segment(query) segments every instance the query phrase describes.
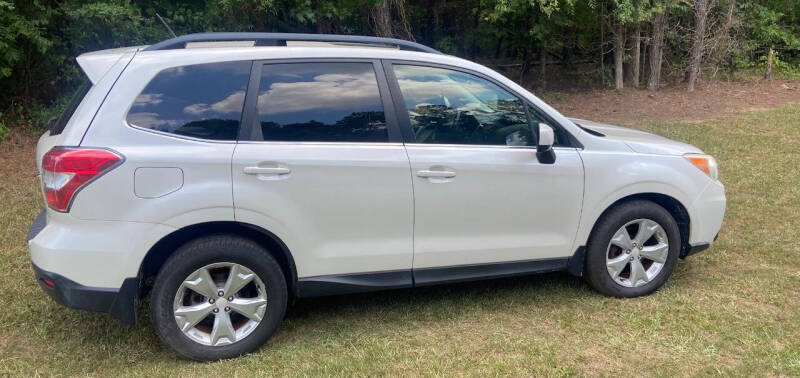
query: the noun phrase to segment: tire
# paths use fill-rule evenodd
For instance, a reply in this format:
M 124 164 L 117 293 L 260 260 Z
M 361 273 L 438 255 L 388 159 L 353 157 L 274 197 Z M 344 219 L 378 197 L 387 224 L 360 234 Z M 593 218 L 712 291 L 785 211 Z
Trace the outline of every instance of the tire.
M 612 207 L 599 219 L 593 230 L 588 243 L 584 277 L 593 288 L 604 295 L 630 298 L 651 294 L 662 286 L 672 273 L 677 262 L 682 241 L 677 223 L 667 210 L 655 203 L 644 200 L 633 200 Z M 638 231 L 641 226 L 651 230 L 653 224 L 644 221 L 653 221 L 662 228 L 643 243 L 633 244 L 639 235 Z M 641 271 L 633 267 L 636 261 L 645 269 L 643 279 Z M 619 246 L 626 244 L 639 246 L 628 249 Z M 629 235 L 630 240 L 626 243 L 622 231 Z M 650 278 L 647 273 L 651 271 L 655 273 Z M 614 278 L 612 272 L 619 272 Z M 668 247 L 662 246 L 665 240 Z M 628 278 L 624 277 L 627 269 Z M 647 237 L 645 232 L 641 238 Z M 648 256 L 656 259 L 651 261 Z
M 281 268 L 272 256 L 258 244 L 248 239 L 227 235 L 214 235 L 193 240 L 180 247 L 163 265 L 158 274 L 152 291 L 151 304 L 151 316 L 156 332 L 162 341 L 182 356 L 192 360 L 205 361 L 233 358 L 253 351 L 265 343 L 273 334 L 284 316 L 287 304 L 287 287 Z M 212 311 L 206 315 L 198 315 L 191 319 L 203 318 L 196 326 L 189 326 L 189 317 L 175 316 L 176 312 L 198 307 L 190 306 L 203 306 L 203 312 Z M 238 313 L 236 309 L 244 300 L 263 300 L 251 308 L 256 310 Z M 231 292 L 217 298 L 210 298 L 216 283 L 220 293 L 230 285 Z M 243 277 L 237 282 L 229 281 L 224 274 L 227 268 L 228 276 Z M 189 287 L 187 283 L 194 285 L 210 296 L 205 296 Z M 194 281 L 189 280 L 190 276 L 212 278 L 211 282 L 198 278 Z M 188 327 L 189 333 L 182 332 L 179 322 Z M 229 332 L 215 332 L 219 320 L 221 329 Z M 209 343 L 204 345 L 200 339 L 207 336 Z M 239 288 L 239 282 L 250 282 Z M 205 282 L 210 282 L 211 286 L 200 286 Z M 209 272 L 208 276 L 203 276 L 202 271 Z M 219 337 L 223 333 L 231 336 Z M 229 304 L 223 308 L 215 307 Z

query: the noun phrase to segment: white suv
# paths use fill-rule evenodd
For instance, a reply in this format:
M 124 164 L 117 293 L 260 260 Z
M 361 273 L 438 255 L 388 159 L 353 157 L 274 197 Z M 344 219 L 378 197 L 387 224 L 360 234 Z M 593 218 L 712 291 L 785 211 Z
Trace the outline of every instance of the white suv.
M 37 280 L 54 299 L 70 307 L 106 312 L 127 323 L 134 323 L 137 301 L 149 292 L 152 321 L 162 340 L 184 357 L 201 360 L 228 358 L 255 350 L 271 336 L 282 319 L 289 299 L 420 286 L 560 270 L 583 277 L 601 294 L 632 298 L 651 293 L 665 283 L 679 259 L 708 247 L 720 230 L 726 203 L 715 160 L 693 146 L 638 131 L 566 118 L 519 85 L 486 67 L 411 42 L 373 37 L 254 33 L 191 34 L 148 46 L 97 51 L 76 58 L 89 80 L 65 112 L 38 141 L 37 160 L 47 209 L 35 221 L 27 238 Z

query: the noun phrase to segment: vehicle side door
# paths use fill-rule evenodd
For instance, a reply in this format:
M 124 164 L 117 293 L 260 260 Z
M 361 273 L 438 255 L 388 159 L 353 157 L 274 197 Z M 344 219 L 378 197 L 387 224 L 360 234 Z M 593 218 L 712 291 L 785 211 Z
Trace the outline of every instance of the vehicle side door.
M 401 141 L 381 64 L 375 60 L 286 60 L 255 62 L 248 91 L 242 134 L 233 156 L 233 190 L 236 220 L 263 228 L 275 234 L 286 244 L 294 259 L 300 284 L 313 282 L 362 279 L 353 276 L 361 273 L 400 272 L 388 286 L 410 286 L 413 248 L 413 198 L 408 159 Z M 374 284 L 369 282 L 355 282 L 356 286 Z
M 407 139 L 406 148 L 410 160 L 414 186 L 414 275 L 416 284 L 448 280 L 448 267 L 487 265 L 486 273 L 491 274 L 491 265 L 513 262 L 523 265 L 532 260 L 531 271 L 538 266 L 560 267 L 575 252 L 571 250 L 579 220 L 583 191 L 583 166 L 577 151 L 558 128 L 554 162 L 544 163 L 537 160 L 536 143 L 539 122 L 557 127 L 554 122 L 510 91 L 486 76 L 458 68 L 415 62 L 387 62 L 385 66 L 401 124 Z M 482 270 L 471 269 L 465 276 L 455 273 L 454 279 L 465 278 Z

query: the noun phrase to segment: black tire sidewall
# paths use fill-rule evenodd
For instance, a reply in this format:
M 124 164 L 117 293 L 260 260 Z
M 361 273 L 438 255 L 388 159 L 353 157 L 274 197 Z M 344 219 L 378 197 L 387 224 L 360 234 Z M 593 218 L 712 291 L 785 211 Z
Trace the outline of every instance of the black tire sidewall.
M 658 204 L 643 200 L 634 200 L 616 206 L 610 209 L 601 217 L 591 235 L 587 248 L 585 275 L 588 281 L 595 289 L 604 294 L 616 297 L 636 297 L 649 294 L 660 288 L 672 274 L 677 262 L 682 241 L 678 224 L 669 212 Z M 664 229 L 668 239 L 669 247 L 667 260 L 657 277 L 648 283 L 638 287 L 625 287 L 615 282 L 608 273 L 606 265 L 606 259 L 607 249 L 611 239 L 620 227 L 635 219 L 649 219 L 656 222 Z
M 275 331 L 283 318 L 287 303 L 287 292 L 285 279 L 279 265 L 269 253 L 253 241 L 238 237 L 223 235 L 205 237 L 189 242 L 178 249 L 160 269 L 151 295 L 151 316 L 156 332 L 164 343 L 186 358 L 205 361 L 232 358 L 251 352 L 265 343 Z M 180 331 L 174 318 L 173 303 L 175 295 L 182 282 L 194 271 L 204 266 L 222 262 L 228 262 L 240 264 L 253 271 L 264 283 L 268 302 L 264 317 L 255 330 L 243 339 L 227 346 L 206 346 L 192 340 Z

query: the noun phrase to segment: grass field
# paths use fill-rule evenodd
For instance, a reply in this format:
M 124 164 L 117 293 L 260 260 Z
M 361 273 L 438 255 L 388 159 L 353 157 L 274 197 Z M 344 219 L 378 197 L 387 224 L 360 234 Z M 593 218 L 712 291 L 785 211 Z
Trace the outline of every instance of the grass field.
M 27 227 L 41 206 L 30 149 L 0 153 L 0 271 L 0 375 L 45 375 L 138 376 L 369 375 L 444 375 L 475 376 L 502 375 L 609 376 L 738 375 L 779 376 L 800 375 L 800 133 L 800 105 L 789 105 L 775 110 L 744 113 L 702 123 L 641 123 L 634 126 L 696 145 L 718 158 L 729 201 L 725 222 L 718 241 L 711 249 L 680 263 L 665 287 L 650 297 L 628 300 L 601 297 L 577 278 L 556 274 L 363 295 L 304 300 L 290 307 L 285 320 L 273 339 L 256 353 L 234 360 L 203 364 L 182 361 L 160 344 L 153 332 L 144 306 L 140 311 L 140 326 L 124 326 L 107 316 L 65 309 L 49 299 L 33 280 L 25 242 Z

